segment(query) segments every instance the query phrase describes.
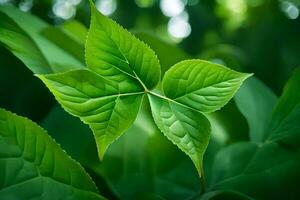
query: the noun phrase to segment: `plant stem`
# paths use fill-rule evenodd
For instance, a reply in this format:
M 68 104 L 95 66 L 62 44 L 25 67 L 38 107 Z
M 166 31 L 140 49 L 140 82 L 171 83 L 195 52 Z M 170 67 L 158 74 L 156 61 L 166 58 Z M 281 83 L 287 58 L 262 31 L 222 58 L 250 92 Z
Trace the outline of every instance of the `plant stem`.
M 206 184 L 204 171 L 203 164 L 201 164 L 200 169 L 200 195 L 204 194 L 206 189 Z

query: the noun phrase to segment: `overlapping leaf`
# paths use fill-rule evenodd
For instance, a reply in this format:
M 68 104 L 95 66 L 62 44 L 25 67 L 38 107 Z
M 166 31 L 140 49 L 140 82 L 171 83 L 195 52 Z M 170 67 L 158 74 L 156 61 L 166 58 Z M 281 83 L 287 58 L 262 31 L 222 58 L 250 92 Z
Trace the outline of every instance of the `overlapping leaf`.
M 125 74 L 131 77 L 137 78 L 146 89 L 152 89 L 156 86 L 160 79 L 160 67 L 159 62 L 154 52 L 144 43 L 139 40 L 134 36 L 112 20 L 106 17 L 96 10 L 95 6 L 91 2 L 91 23 L 86 44 L 86 62 L 89 68 L 103 76 L 116 77 Z
M 118 82 L 107 80 L 95 73 L 88 70 L 76 70 L 58 74 L 43 75 L 39 76 L 55 96 L 56 98 L 68 112 L 80 118 L 84 122 L 90 125 L 94 133 L 98 148 L 100 158 L 102 158 L 107 147 L 125 131 L 131 126 L 138 112 L 142 98 L 141 86 L 137 83 L 126 79 L 122 81 Z
M 57 43 L 51 41 L 42 34 L 44 30 L 52 26 L 34 16 L 24 12 L 12 6 L 0 6 L 0 42 L 16 55 L 33 73 L 40 73 L 44 74 L 49 73 L 53 73 L 66 71 L 72 69 L 84 68 L 84 65 L 81 61 L 81 57 L 75 57 L 69 52 L 64 50 L 64 48 L 59 47 Z M 58 39 L 64 36 L 57 30 L 53 29 L 53 33 Z M 70 41 L 69 37 L 67 41 Z
M 27 119 L 18 116 L 2 109 L 0 109 L 0 196 L 2 200 L 17 199 L 21 199 L 25 200 L 34 199 L 70 199 L 74 200 L 81 199 L 86 199 L 99 200 L 104 198 L 99 195 L 96 186 L 88 175 L 80 165 L 73 160 L 55 143 L 53 139 L 48 136 L 47 133 L 36 124 Z
M 0 12 L 0 42 L 4 44 L 12 53 L 21 59 L 28 68 L 36 73 L 48 73 L 52 71 L 50 64 L 48 62 L 36 44 L 18 25 L 4 13 Z
M 237 93 L 236 98 L 235 96 L 235 101 L 239 109 L 243 114 L 246 118 L 248 122 L 250 131 L 250 137 L 251 141 L 259 143 L 263 141 L 272 115 L 272 111 L 276 103 L 277 99 L 276 95 L 266 86 L 262 82 L 257 79 L 253 77 L 245 82 L 241 88 Z
M 163 87 L 166 97 L 155 94 L 153 90 L 160 80 L 161 71 L 159 62 L 153 50 L 115 22 L 98 12 L 91 0 L 91 23 L 85 47 L 87 70 L 75 70 L 62 73 L 46 75 L 38 75 L 58 100 L 65 110 L 79 118 L 90 126 L 94 133 L 101 159 L 107 147 L 132 125 L 138 112 L 144 93 L 148 93 L 154 119 L 160 129 L 167 137 L 190 157 L 198 170 L 199 174 L 201 173 L 203 155 L 209 141 L 210 125 L 207 119 L 201 112 L 212 112 L 224 106 L 233 96 L 242 83 L 250 75 L 236 72 L 218 65 L 198 60 L 187 60 L 174 65 L 166 74 L 163 81 Z M 68 34 L 53 37 L 48 34 L 49 30 L 54 31 L 56 29 L 45 27 L 40 31 L 57 46 Z M 81 58 L 81 52 L 62 44 L 62 48 L 73 56 Z M 33 39 L 39 48 L 45 42 L 35 30 Z M 74 35 L 66 41 L 79 40 L 78 48 L 82 45 L 83 31 L 79 37 Z M 46 58 L 56 59 L 55 54 L 45 55 L 45 48 L 40 50 Z M 21 24 L 19 26 L 27 32 L 31 31 Z M 21 14 L 17 12 L 13 19 L 17 20 Z M 66 68 L 72 69 L 69 64 Z M 34 30 L 40 29 L 40 25 Z M 55 71 L 65 71 L 63 70 L 51 70 Z
M 234 144 L 222 150 L 216 157 L 214 165 L 214 176 L 209 190 L 220 190 L 229 189 L 239 191 L 257 199 L 300 199 L 300 194 L 297 187 L 300 176 L 298 170 L 300 166 L 300 152 L 299 143 L 300 139 L 299 124 L 300 109 L 299 108 L 300 101 L 299 94 L 297 90 L 300 84 L 300 70 L 298 68 L 286 85 L 283 93 L 274 109 L 271 122 L 266 125 L 268 128 L 263 135 L 266 136 L 263 142 L 259 145 L 251 142 Z

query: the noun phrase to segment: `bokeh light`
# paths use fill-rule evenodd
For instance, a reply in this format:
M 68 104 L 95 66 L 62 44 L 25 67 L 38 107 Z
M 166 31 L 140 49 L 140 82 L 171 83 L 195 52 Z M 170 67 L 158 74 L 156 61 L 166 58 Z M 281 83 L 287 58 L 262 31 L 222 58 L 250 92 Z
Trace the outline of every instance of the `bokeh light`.
M 181 39 L 185 38 L 189 36 L 191 32 L 191 27 L 187 20 L 187 18 L 181 15 L 179 16 L 173 17 L 169 20 L 168 25 L 168 30 L 169 34 L 175 38 L 180 39 Z
M 218 15 L 224 19 L 226 28 L 229 30 L 233 30 L 242 26 L 247 17 L 247 13 L 248 7 L 247 1 L 243 0 L 217 0 L 218 4 L 218 6 L 216 8 L 217 15 Z
M 117 4 L 116 0 L 98 0 L 94 3 L 96 3 L 96 8 L 104 15 L 109 16 L 113 14 L 116 10 L 117 8 Z
M 57 1 L 54 5 L 52 11 L 53 9 L 53 13 L 58 17 L 67 20 L 65 19 L 69 19 L 75 16 L 76 10 L 76 9 L 70 2 L 66 1 Z
M 0 4 L 4 4 L 9 3 L 12 1 L 10 0 L 0 0 Z
M 185 7 L 186 1 L 180 0 L 161 0 L 160 3 L 160 7 L 164 15 L 169 17 L 173 17 L 178 15 L 184 11 Z
M 281 1 L 281 9 L 286 15 L 289 19 L 297 19 L 299 16 L 299 9 L 296 5 L 296 4 L 290 1 Z
M 56 0 L 52 8 L 53 14 L 58 18 L 62 18 L 60 19 L 66 20 L 70 19 L 74 17 L 76 13 L 76 6 L 81 3 L 81 0 Z
M 24 0 L 19 3 L 19 7 L 22 11 L 27 12 L 33 7 L 33 0 Z

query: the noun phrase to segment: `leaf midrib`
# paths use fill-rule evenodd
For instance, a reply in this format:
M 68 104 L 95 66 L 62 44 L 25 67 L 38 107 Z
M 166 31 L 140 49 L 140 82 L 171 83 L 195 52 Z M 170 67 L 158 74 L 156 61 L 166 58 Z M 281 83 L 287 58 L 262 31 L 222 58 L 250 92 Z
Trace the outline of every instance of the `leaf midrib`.
M 197 89 L 192 90 L 174 98 L 172 99 L 175 100 L 179 100 L 179 99 L 191 94 L 194 93 L 201 91 L 205 89 L 207 89 L 211 87 L 215 87 L 215 89 L 217 85 L 222 83 L 224 82 L 231 81 L 235 81 L 236 78 L 238 83 L 239 77 L 237 77 L 233 79 L 223 80 L 221 81 L 208 86 Z
M 113 40 L 110 34 L 108 34 L 106 28 L 105 31 L 103 31 L 114 44 L 117 48 L 122 56 L 123 56 L 124 60 L 128 65 L 128 66 L 132 71 L 134 75 L 134 76 L 124 71 L 116 66 L 111 64 L 114 68 L 127 75 L 130 76 L 135 79 L 139 81 L 139 82 L 143 87 L 145 91 L 148 91 L 148 89 L 145 85 L 140 79 L 137 75 L 135 71 L 132 67 L 130 63 L 127 59 L 125 55 L 121 50 L 117 43 Z M 95 16 L 95 18 L 99 24 L 103 27 L 103 26 L 100 20 L 99 20 L 97 16 Z M 118 24 L 115 25 L 119 26 Z M 121 28 L 123 28 L 122 26 Z

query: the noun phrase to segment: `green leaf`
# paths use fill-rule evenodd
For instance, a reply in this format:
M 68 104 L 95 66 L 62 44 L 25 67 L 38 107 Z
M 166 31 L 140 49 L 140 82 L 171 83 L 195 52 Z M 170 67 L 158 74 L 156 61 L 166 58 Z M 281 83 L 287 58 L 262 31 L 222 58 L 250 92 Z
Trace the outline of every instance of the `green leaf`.
M 207 148 L 210 136 L 210 124 L 207 118 L 201 113 L 179 104 L 170 100 L 161 98 L 153 95 L 148 95 L 155 123 L 168 139 L 172 141 L 176 145 L 185 153 L 191 158 L 198 171 L 199 175 L 203 176 L 202 167 L 203 156 L 206 148 Z
M 84 122 L 90 126 L 94 133 L 100 158 L 102 159 L 105 151 L 109 145 L 128 129 L 133 123 L 139 110 L 143 94 L 141 86 L 136 82 L 132 82 L 127 79 L 117 82 L 105 79 L 97 74 L 88 70 L 76 70 L 63 73 L 46 75 L 38 75 L 54 95 L 66 111 L 80 118 Z
M 254 199 L 243 194 L 235 191 L 228 191 L 224 190 L 226 191 L 217 191 L 205 193 L 201 198 L 200 200 L 254 200 Z
M 94 158 L 90 158 L 89 166 L 99 175 L 104 177 L 110 188 L 112 189 L 119 199 L 144 199 L 140 194 L 153 193 L 166 199 L 179 200 L 190 199 L 198 193 L 200 188 L 198 174 L 189 158 L 185 154 L 169 141 L 166 137 L 162 135 L 153 121 L 149 104 L 146 97 L 144 103 L 133 126 L 109 148 L 105 155 L 105 159 L 100 163 Z
M 165 95 L 173 100 L 183 104 L 202 112 L 212 112 L 217 110 L 224 106 L 234 95 L 244 80 L 248 78 L 251 74 L 240 73 L 219 65 L 200 60 L 186 60 L 176 64 L 167 71 L 163 80 L 163 87 Z
M 231 145 L 219 152 L 215 159 L 215 162 L 213 168 L 214 174 L 213 181 L 208 188 L 209 191 L 228 190 L 233 190 L 238 191 L 256 199 L 270 199 L 279 200 L 287 198 L 287 193 L 290 199 L 299 199 L 300 195 L 298 184 L 300 176 L 299 172 L 300 162 L 300 153 L 296 151 L 290 151 L 284 148 L 279 144 L 274 142 L 266 143 L 259 146 L 256 144 L 250 142 L 238 143 Z
M 269 128 L 264 135 L 269 137 L 260 144 L 255 144 L 250 142 L 246 143 L 238 143 L 230 146 L 222 150 L 216 157 L 214 165 L 214 176 L 211 183 L 210 190 L 222 190 L 226 189 L 237 190 L 257 199 L 285 199 L 287 194 L 293 199 L 300 199 L 300 193 L 297 185 L 300 178 L 298 170 L 300 166 L 300 153 L 299 148 L 300 134 L 299 129 L 300 111 L 299 107 L 300 97 L 297 91 L 300 83 L 300 71 L 298 68 L 285 87 L 283 94 L 280 98 L 273 114 L 272 120 L 268 125 Z
M 247 80 L 246 80 L 237 93 L 235 97 L 235 101 L 239 109 L 246 118 L 248 122 L 250 131 L 250 137 L 251 141 L 259 143 L 263 141 L 265 137 L 266 132 L 269 127 L 269 123 L 271 119 L 273 109 L 276 103 L 277 99 L 276 95 L 266 86 L 259 80 L 253 77 Z
M 154 52 L 144 43 L 139 40 L 130 33 L 115 22 L 98 12 L 92 2 L 91 0 L 91 23 L 86 44 L 86 62 L 88 67 L 99 74 L 103 76 L 114 78 L 124 74 L 130 77 L 138 79 L 145 89 L 150 90 L 156 86 L 160 79 L 160 67 L 159 62 Z
M 31 70 L 36 73 L 48 73 L 52 71 L 50 64 L 48 62 L 36 44 L 17 24 L 4 13 L 0 12 L 0 42 L 6 46 L 13 54 L 22 60 L 27 67 Z
M 42 35 L 43 30 L 49 28 L 50 25 L 36 17 L 27 13 L 20 11 L 19 9 L 12 6 L 0 6 L 0 11 L 1 15 L 0 19 L 0 23 L 5 24 L 7 19 L 9 19 L 9 26 L 5 26 L 1 27 L 0 38 L 4 38 L 2 42 L 11 50 L 11 47 L 18 47 L 17 51 L 19 52 L 18 54 L 14 53 L 17 57 L 23 61 L 29 69 L 38 74 L 42 74 L 54 72 L 62 72 L 67 71 L 72 69 L 85 68 L 84 63 L 80 62 L 80 58 L 76 58 L 72 55 L 63 49 L 57 44 L 52 42 Z M 45 70 L 46 66 L 42 65 L 33 65 L 30 63 L 35 63 L 37 59 L 42 61 L 44 58 L 51 68 Z M 6 33 L 11 31 L 12 29 L 15 33 L 13 38 L 11 34 L 8 39 Z M 29 51 L 32 51 L 37 54 L 31 57 L 25 56 L 29 54 L 33 54 Z M 55 32 L 55 34 L 61 36 L 61 32 Z M 39 50 L 32 50 L 37 47 Z M 24 41 L 31 41 L 30 43 L 28 42 L 24 43 Z M 35 52 L 40 51 L 40 54 Z
M 99 195 L 96 186 L 88 175 L 80 165 L 69 157 L 59 146 L 54 140 L 47 135 L 46 131 L 33 122 L 25 118 L 16 115 L 2 109 L 0 109 L 0 174 L 0 195 L 2 200 L 17 199 L 50 199 L 90 199 L 99 200 L 104 198 Z
M 294 143 L 294 146 L 298 147 L 298 142 L 300 142 L 300 96 L 299 90 L 300 80 L 300 67 L 295 70 L 292 76 L 289 80 L 284 89 L 283 93 L 278 102 L 276 106 L 272 117 L 271 128 L 271 133 L 267 139 L 268 141 L 285 140 L 289 140 Z
M 61 29 L 57 27 L 50 26 L 42 30 L 41 35 L 42 35 L 54 44 L 58 46 L 67 53 L 73 57 L 78 60 L 82 63 L 85 63 L 84 52 L 84 43 L 81 43 L 83 42 L 77 40 L 70 36 Z
M 60 27 L 63 31 L 73 39 L 77 41 L 79 43 L 83 45 L 85 44 L 86 39 L 88 31 L 86 27 L 78 21 L 74 20 L 70 20 L 72 21 L 67 21 L 63 23 Z

